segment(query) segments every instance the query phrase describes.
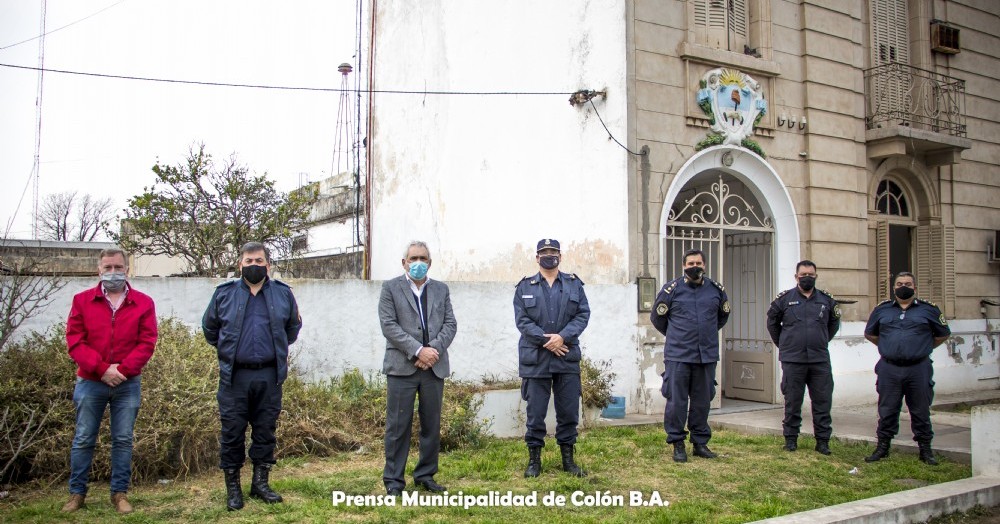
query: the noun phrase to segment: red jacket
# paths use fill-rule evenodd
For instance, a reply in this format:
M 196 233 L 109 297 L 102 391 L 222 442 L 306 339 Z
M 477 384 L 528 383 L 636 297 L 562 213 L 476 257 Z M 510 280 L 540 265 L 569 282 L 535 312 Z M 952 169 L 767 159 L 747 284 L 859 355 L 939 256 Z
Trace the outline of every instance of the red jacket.
M 77 376 L 98 382 L 110 365 L 117 363 L 119 372 L 130 378 L 139 375 L 144 366 L 152 356 L 158 335 L 154 303 L 149 296 L 137 291 L 130 284 L 125 300 L 114 315 L 99 283 L 96 287 L 81 292 L 74 296 L 68 319 L 66 336 L 69 355 L 78 365 Z

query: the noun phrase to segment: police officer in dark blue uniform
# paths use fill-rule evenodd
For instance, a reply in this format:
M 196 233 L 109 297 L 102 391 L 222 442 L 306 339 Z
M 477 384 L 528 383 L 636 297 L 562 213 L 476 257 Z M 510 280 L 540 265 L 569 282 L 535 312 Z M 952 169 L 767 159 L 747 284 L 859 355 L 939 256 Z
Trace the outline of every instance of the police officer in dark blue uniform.
M 865 338 L 877 345 L 881 357 L 876 366 L 879 422 L 877 428 L 877 447 L 873 454 L 866 458 L 866 462 L 875 462 L 889 455 L 891 441 L 898 432 L 901 404 L 904 397 L 911 417 L 911 428 L 919 449 L 919 459 L 930 465 L 937 465 L 931 446 L 933 434 L 930 416 L 930 406 L 933 399 L 933 370 L 930 356 L 934 348 L 945 342 L 951 333 L 944 316 L 936 305 L 915 298 L 915 278 L 911 272 L 899 272 L 894 281 L 895 300 L 886 300 L 875 307 L 870 316 L 865 331 Z
M 715 376 L 719 353 L 718 332 L 727 322 L 730 312 L 730 305 L 723 286 L 703 275 L 705 263 L 704 253 L 699 250 L 690 250 L 683 255 L 683 268 L 685 276 L 668 282 L 658 294 L 650 318 L 655 328 L 666 336 L 664 352 L 665 368 L 661 392 L 667 399 L 664 417 L 664 425 L 668 443 L 674 445 L 673 460 L 677 462 L 687 462 L 685 422 L 690 431 L 694 455 L 711 459 L 717 456 L 706 446 L 712 435 L 707 421 L 711 402 L 716 392 Z
M 834 385 L 828 344 L 840 328 L 840 310 L 835 299 L 828 292 L 815 287 L 817 272 L 816 264 L 809 260 L 802 260 L 796 266 L 796 287 L 779 293 L 768 310 L 767 328 L 772 340 L 779 349 L 779 358 L 782 368 L 781 391 L 785 398 L 783 429 L 786 450 L 795 452 L 801 423 L 801 409 L 806 386 L 809 390 L 816 443 L 815 450 L 824 455 L 830 455 L 829 442 L 832 432 L 830 412 Z
M 551 393 L 554 398 L 557 425 L 555 438 L 560 446 L 563 469 L 575 476 L 586 476 L 585 472 L 574 463 L 574 455 L 581 396 L 580 361 L 582 357 L 579 338 L 589 322 L 590 310 L 581 280 L 574 274 L 563 273 L 557 269 L 561 258 L 560 243 L 553 239 L 542 239 L 536 246 L 536 260 L 541 270 L 535 275 L 523 278 L 517 285 L 513 301 L 516 325 L 521 334 L 518 346 L 522 398 L 527 402 L 527 415 L 525 440 L 529 450 L 529 460 L 524 477 L 538 477 L 541 470 L 541 451 L 546 433 L 545 418 Z

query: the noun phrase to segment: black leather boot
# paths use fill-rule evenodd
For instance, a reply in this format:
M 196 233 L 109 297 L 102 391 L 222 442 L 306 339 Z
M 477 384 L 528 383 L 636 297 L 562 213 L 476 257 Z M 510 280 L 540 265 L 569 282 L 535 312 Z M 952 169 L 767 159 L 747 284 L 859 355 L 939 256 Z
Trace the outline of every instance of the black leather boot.
M 574 445 L 568 444 L 561 444 L 560 449 L 561 453 L 563 470 L 573 475 L 573 476 L 582 477 L 586 476 L 586 472 L 576 465 L 574 461 Z
M 918 442 L 919 450 L 919 460 L 929 465 L 934 466 L 939 465 L 935 457 L 930 442 Z
M 830 455 L 831 451 L 829 447 L 829 439 L 817 439 L 815 450 L 817 452 L 824 455 Z
M 696 456 L 708 459 L 712 459 L 717 458 L 717 455 L 708 448 L 707 444 L 693 444 L 693 454 Z
M 528 448 L 529 454 L 529 461 L 526 469 L 523 475 L 527 478 L 539 477 L 541 470 L 541 454 L 542 448 L 537 446 Z
M 891 439 L 885 439 L 879 438 L 878 441 L 877 446 L 873 454 L 865 458 L 865 462 L 876 462 L 889 456 L 890 450 Z
M 269 485 L 269 474 L 272 464 L 254 464 L 253 469 L 253 474 L 250 492 L 250 496 L 261 500 L 266 503 L 279 503 L 283 501 L 282 497 L 271 489 Z
M 785 441 L 784 450 L 792 452 L 797 450 L 797 437 L 785 436 Z
M 231 469 L 223 469 L 227 494 L 227 498 L 226 503 L 228 511 L 233 511 L 241 509 L 244 507 L 243 495 L 240 480 L 240 468 L 235 468 Z
M 685 445 L 685 441 L 678 441 L 673 443 L 674 448 L 673 457 L 674 462 L 687 462 L 688 458 L 686 452 Z

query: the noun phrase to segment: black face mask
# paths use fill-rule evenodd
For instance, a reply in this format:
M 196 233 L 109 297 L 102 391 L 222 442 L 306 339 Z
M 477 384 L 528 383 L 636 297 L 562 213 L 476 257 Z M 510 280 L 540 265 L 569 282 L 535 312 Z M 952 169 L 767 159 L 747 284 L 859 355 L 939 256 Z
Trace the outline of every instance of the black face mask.
M 539 265 L 543 268 L 547 270 L 555 269 L 559 264 L 559 255 L 546 255 L 539 257 Z
M 256 285 L 263 281 L 267 274 L 267 269 L 265 266 L 253 265 L 250 265 L 241 267 L 241 277 L 251 284 Z
M 907 300 L 913 297 L 915 293 L 914 289 L 909 287 L 900 287 L 895 289 L 894 293 L 897 298 L 901 300 Z
M 808 292 L 814 289 L 816 280 L 816 277 L 808 276 L 799 277 L 798 283 L 802 290 Z
M 690 280 L 698 281 L 704 272 L 704 268 L 697 266 L 694 266 L 683 269 L 685 274 Z

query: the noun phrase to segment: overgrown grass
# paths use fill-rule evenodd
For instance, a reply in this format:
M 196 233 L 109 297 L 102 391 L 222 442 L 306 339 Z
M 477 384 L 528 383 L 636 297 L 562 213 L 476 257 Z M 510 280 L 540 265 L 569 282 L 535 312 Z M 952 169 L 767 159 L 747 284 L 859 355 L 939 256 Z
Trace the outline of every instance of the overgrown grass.
M 543 454 L 543 474 L 537 479 L 523 479 L 526 451 L 522 441 L 484 438 L 480 446 L 441 454 L 441 469 L 436 479 L 455 493 L 478 495 L 494 491 L 538 495 L 539 507 L 518 508 L 504 507 L 351 507 L 331 505 L 331 493 L 335 490 L 354 495 L 382 494 L 381 475 L 383 460 L 381 447 L 359 452 L 338 452 L 326 458 L 304 457 L 281 460 L 272 475 L 272 485 L 285 497 L 286 503 L 269 506 L 250 500 L 242 512 L 226 513 L 222 477 L 217 471 L 164 485 L 146 484 L 135 487 L 130 497 L 138 512 L 124 520 L 138 522 L 198 521 L 249 522 L 432 522 L 467 520 L 475 522 L 598 522 L 737 523 L 791 513 L 907 489 L 914 485 L 933 484 L 970 476 L 969 466 L 945 460 L 937 467 L 925 466 L 913 455 L 894 453 L 890 459 L 867 465 L 862 458 L 872 451 L 872 446 L 832 443 L 833 456 L 825 457 L 811 451 L 813 441 L 803 436 L 799 452 L 783 452 L 781 437 L 743 435 L 729 431 L 716 431 L 711 445 L 721 458 L 707 461 L 693 456 L 688 464 L 673 463 L 661 427 L 606 427 L 582 433 L 577 446 L 577 459 L 591 473 L 585 479 L 573 478 L 561 472 L 557 447 L 550 440 Z M 38 483 L 18 488 L 8 500 L 0 501 L 0 516 L 11 522 L 53 521 L 70 520 L 57 512 L 66 498 L 64 485 L 46 486 Z M 93 485 L 86 509 L 71 517 L 76 522 L 103 522 L 115 518 L 109 503 L 107 483 Z M 625 507 L 577 507 L 570 502 L 573 492 L 605 493 L 625 495 Z M 670 503 L 665 507 L 629 507 L 628 491 L 639 491 L 647 498 L 655 491 Z M 567 497 L 566 507 L 542 507 L 542 497 L 550 491 Z M 411 455 L 410 468 L 415 464 L 415 453 Z

